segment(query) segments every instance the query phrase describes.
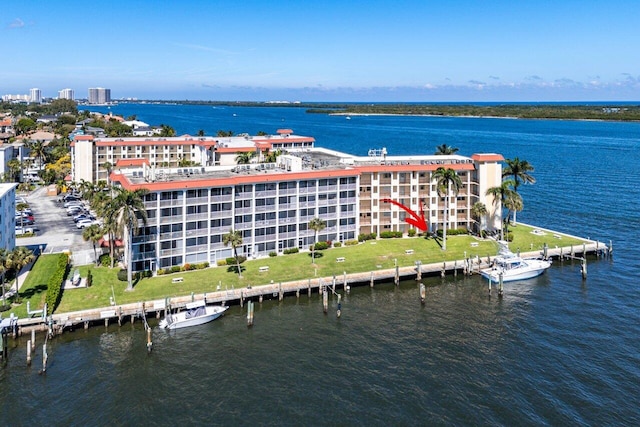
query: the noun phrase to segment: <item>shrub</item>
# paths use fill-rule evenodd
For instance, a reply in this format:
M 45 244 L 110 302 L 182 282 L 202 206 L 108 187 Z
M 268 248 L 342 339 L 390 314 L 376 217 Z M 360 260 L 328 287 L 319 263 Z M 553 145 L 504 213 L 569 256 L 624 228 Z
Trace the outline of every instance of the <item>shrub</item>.
M 237 261 L 235 257 L 230 257 L 226 258 L 226 265 L 232 265 L 241 264 L 245 262 L 246 261 L 246 257 L 244 256 L 238 256 L 237 259 Z
M 336 242 L 332 245 L 337 248 L 342 246 L 342 243 L 340 242 Z
M 157 271 L 157 275 L 164 275 L 165 273 L 164 269 L 160 269 Z
M 344 242 L 345 246 L 349 246 L 358 245 L 358 240 L 349 240 Z
M 318 242 L 314 245 L 312 245 L 312 248 L 315 247 L 315 250 L 325 250 L 329 248 L 329 246 L 328 242 Z
M 125 283 L 128 279 L 127 278 L 127 270 L 125 269 L 120 269 L 117 274 L 117 279 L 120 281 L 124 281 Z
M 412 228 L 413 229 L 409 229 L 407 233 L 409 237 L 413 237 L 416 236 L 416 230 Z
M 111 260 L 110 255 L 108 254 L 103 254 L 99 256 L 99 264 L 104 267 L 106 267 L 110 266 Z
M 59 256 L 56 267 L 56 271 L 49 277 L 47 284 L 47 290 L 45 298 L 45 302 L 47 305 L 47 314 L 52 314 L 55 310 L 60 301 L 62 294 L 62 284 L 68 271 L 69 266 L 68 263 L 68 255 L 62 252 Z
M 87 287 L 91 287 L 92 283 L 92 274 L 91 269 L 88 269 L 88 271 L 86 281 Z
M 270 252 L 269 253 L 269 257 L 276 257 L 277 255 L 277 253 L 273 251 L 272 251 Z
M 162 271 L 164 271 L 164 274 L 170 274 L 172 273 L 171 268 L 167 268 L 169 267 L 166 268 Z
M 183 268 L 184 271 L 188 271 L 192 269 L 192 268 L 191 264 L 187 263 L 185 263 L 183 267 Z
M 299 248 L 295 247 L 293 248 L 284 249 L 283 254 L 292 254 L 297 253 L 299 252 Z
M 468 234 L 468 230 L 465 228 L 459 228 L 457 229 L 447 229 L 447 234 L 448 236 Z M 436 232 L 436 233 L 438 237 L 442 237 L 443 235 L 443 230 L 439 228 Z
M 170 269 L 170 273 L 176 273 L 182 271 L 182 267 L 180 266 L 172 266 Z
M 505 240 L 508 242 L 512 242 L 514 238 L 514 236 L 512 232 L 507 232 L 505 236 Z
M 383 238 L 401 238 L 402 236 L 402 232 L 398 231 L 385 231 L 380 233 L 380 237 Z
M 216 264 L 218 265 L 216 266 L 223 266 L 227 265 L 227 261 L 225 260 L 217 260 Z
M 371 240 L 375 240 L 377 236 L 377 234 L 375 233 L 371 233 L 367 234 L 363 233 L 358 235 L 358 241 L 362 242 L 363 241 Z

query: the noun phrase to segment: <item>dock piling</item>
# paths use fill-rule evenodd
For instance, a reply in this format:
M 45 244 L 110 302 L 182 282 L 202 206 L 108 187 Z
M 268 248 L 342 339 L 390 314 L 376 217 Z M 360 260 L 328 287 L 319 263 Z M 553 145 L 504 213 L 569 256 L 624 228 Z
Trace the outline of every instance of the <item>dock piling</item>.
M 425 283 L 420 283 L 419 290 L 420 294 L 420 298 L 421 304 L 423 304 L 424 306 L 426 299 L 426 288 L 424 284 Z
M 340 318 L 341 316 L 341 296 L 342 295 L 338 294 L 338 300 L 337 309 L 337 313 L 336 311 L 337 318 Z
M 503 275 L 502 271 L 499 275 L 498 292 L 498 294 L 499 298 L 502 298 L 503 294 Z
M 32 350 L 35 350 L 36 345 L 35 330 L 36 329 L 32 329 L 31 332 L 31 346 Z
M 27 341 L 27 345 L 26 356 L 27 366 L 30 366 L 31 364 L 31 349 L 32 351 L 31 344 L 31 340 L 29 340 Z
M 587 266 L 586 255 L 581 258 L 581 271 L 582 279 L 585 280 L 586 280 L 587 276 Z
M 151 353 L 152 349 L 152 329 L 147 324 L 147 352 L 150 353 Z
M 326 315 L 328 311 L 328 292 L 325 285 L 322 289 L 323 307 L 323 311 Z
M 254 317 L 254 304 L 252 301 L 248 301 L 247 306 L 247 326 L 250 327 L 253 325 Z

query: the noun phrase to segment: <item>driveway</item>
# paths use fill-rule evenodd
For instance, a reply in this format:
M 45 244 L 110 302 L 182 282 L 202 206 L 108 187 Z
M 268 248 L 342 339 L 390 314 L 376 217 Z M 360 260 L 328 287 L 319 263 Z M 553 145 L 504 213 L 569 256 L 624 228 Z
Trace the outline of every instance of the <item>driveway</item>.
M 82 237 L 82 229 L 77 229 L 72 217 L 67 216 L 62 204 L 57 202 L 60 196 L 47 196 L 46 187 L 42 187 L 29 194 L 23 195 L 33 212 L 35 219 L 36 236 L 16 238 L 16 246 L 26 246 L 35 252 L 56 253 L 67 251 L 71 252 L 74 265 L 83 265 L 92 263 L 94 259 L 92 243 L 84 241 Z

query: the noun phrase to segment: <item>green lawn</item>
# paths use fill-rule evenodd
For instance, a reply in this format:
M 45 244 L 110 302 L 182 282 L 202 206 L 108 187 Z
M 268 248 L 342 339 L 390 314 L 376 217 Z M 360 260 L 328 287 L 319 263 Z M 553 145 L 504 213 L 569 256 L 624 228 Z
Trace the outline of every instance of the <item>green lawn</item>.
M 239 279 L 238 274 L 227 266 L 157 276 L 139 281 L 131 292 L 125 292 L 126 283 L 117 280 L 117 270 L 106 267 L 85 266 L 79 267 L 82 277 L 86 277 L 89 268 L 93 275 L 93 286 L 89 288 L 65 290 L 57 313 L 110 305 L 112 292 L 118 304 L 188 295 L 192 292 L 197 293 L 214 292 L 220 284 L 221 289 L 261 285 L 271 282 L 297 280 L 309 278 L 338 276 L 343 274 L 393 268 L 396 260 L 399 266 L 413 266 L 418 259 L 424 264 L 442 262 L 446 260 L 462 259 L 466 253 L 468 257 L 496 255 L 498 245 L 491 240 L 481 241 L 467 235 L 447 237 L 447 251 L 443 252 L 438 241 L 419 237 L 370 241 L 354 246 L 335 248 L 316 252 L 315 267 L 311 262 L 311 256 L 308 252 L 247 261 L 243 265 L 243 277 Z M 510 246 L 515 253 L 519 247 L 522 251 L 541 250 L 545 242 L 551 247 L 583 244 L 581 240 L 564 236 L 557 238 L 551 233 L 536 235 L 531 233 L 532 227 L 520 225 L 510 228 L 515 240 Z M 37 273 L 29 277 L 21 293 L 25 295 L 31 293 L 32 308 L 41 307 L 45 291 L 38 288 L 39 284 L 46 283 L 46 274 Z M 47 259 L 43 255 L 33 269 L 39 271 L 41 261 Z M 184 282 L 172 284 L 172 278 L 182 277 Z M 259 272 L 260 266 L 269 266 L 269 271 Z M 336 262 L 339 257 L 344 257 L 344 262 Z M 406 250 L 413 250 L 413 254 L 406 254 Z

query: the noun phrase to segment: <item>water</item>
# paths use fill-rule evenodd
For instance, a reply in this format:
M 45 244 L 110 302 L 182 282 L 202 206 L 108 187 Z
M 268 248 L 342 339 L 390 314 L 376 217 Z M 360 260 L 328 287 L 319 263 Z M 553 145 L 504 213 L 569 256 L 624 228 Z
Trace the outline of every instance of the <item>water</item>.
M 314 136 L 318 145 L 364 155 L 368 149 L 386 147 L 391 154 L 431 153 L 440 143 L 460 147 L 460 153 L 497 152 L 508 158 L 519 157 L 535 165 L 536 184 L 521 187 L 526 207 L 517 220 L 614 243 L 614 260 L 590 259 L 586 283 L 581 280 L 579 263 L 557 262 L 543 277 L 520 283 L 506 284 L 504 299 L 488 298 L 486 284 L 478 278 L 427 279 L 427 303 L 421 307 L 415 282 L 353 289 L 343 300 L 341 319 L 335 319 L 336 300 L 332 301 L 328 316 L 323 314 L 321 299 L 316 295 L 256 304 L 255 326 L 248 330 L 242 309 L 233 306 L 224 317 L 211 324 L 167 334 L 155 331 L 153 355 L 145 354 L 146 335 L 141 324 L 92 328 L 62 335 L 49 343 L 49 363 L 46 375 L 39 375 L 42 338 L 32 367 L 25 367 L 25 339 L 19 340 L 6 368 L 0 368 L 0 407 L 3 424 L 110 425 L 167 424 L 236 425 L 639 425 L 640 415 L 636 400 L 640 394 L 640 302 L 637 283 L 640 272 L 637 242 L 640 232 L 640 174 L 636 173 L 640 150 L 640 123 L 620 123 L 412 117 L 342 117 L 306 114 L 297 108 L 214 108 L 202 106 L 123 105 L 111 108 L 115 114 L 136 115 L 151 124 L 171 124 L 180 134 L 232 130 L 236 133 L 272 132 L 286 126 L 298 134 Z

